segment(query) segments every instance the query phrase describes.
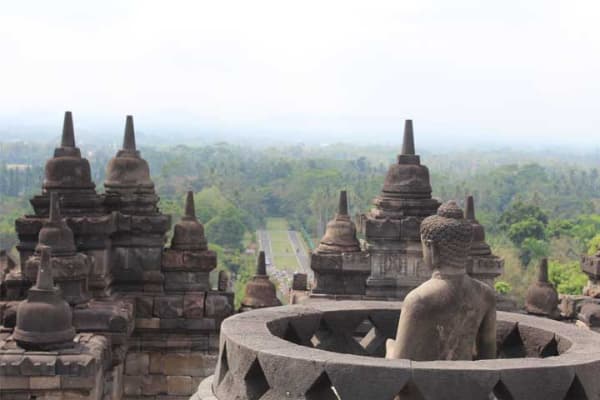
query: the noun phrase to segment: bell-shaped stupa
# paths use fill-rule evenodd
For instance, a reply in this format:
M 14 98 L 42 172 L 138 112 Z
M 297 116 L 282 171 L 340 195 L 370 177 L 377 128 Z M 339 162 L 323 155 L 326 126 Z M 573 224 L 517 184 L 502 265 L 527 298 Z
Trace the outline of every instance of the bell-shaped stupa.
M 77 252 L 73 233 L 61 215 L 60 201 L 58 192 L 52 192 L 50 198 L 50 214 L 39 233 L 39 239 L 34 254 L 25 262 L 24 275 L 32 282 L 38 274 L 41 263 L 42 249 L 49 248 L 51 253 L 51 266 L 55 282 L 60 289 L 62 297 L 68 302 L 73 305 L 84 303 L 90 299 L 88 284 L 91 270 L 91 261 L 85 254 Z
M 504 260 L 492 254 L 492 250 L 485 240 L 485 229 L 476 218 L 475 213 L 475 205 L 473 195 L 468 195 L 465 201 L 465 218 L 471 223 L 473 230 L 473 239 L 471 245 L 470 257 L 467 263 L 467 272 L 470 276 L 487 284 L 491 287 L 494 287 L 494 281 L 496 277 L 502 274 L 504 267 Z
M 326 231 L 315 252 L 322 253 L 331 253 L 358 252 L 361 250 L 359 241 L 356 236 L 356 228 L 348 213 L 347 192 L 344 190 L 340 192 L 338 211 L 334 218 L 327 224 Z
M 29 289 L 27 299 L 20 303 L 17 310 L 17 321 L 13 335 L 19 346 L 27 350 L 49 350 L 72 346 L 75 333 L 72 323 L 72 312 L 70 306 L 63 299 L 54 284 L 51 265 L 51 251 L 49 247 L 44 246 L 40 248 L 41 260 L 38 272 L 36 285 Z
M 553 284 L 548 280 L 548 259 L 543 257 L 538 267 L 538 275 L 536 280 L 529 287 L 527 291 L 525 305 L 526 311 L 531 314 L 546 316 L 552 318 L 558 318 L 560 314 L 558 309 L 559 299 L 557 291 Z
M 176 225 L 175 223 L 173 237 L 171 243 L 171 248 L 179 250 L 202 251 L 207 250 L 207 242 L 204 231 L 204 227 L 198 220 L 195 214 L 195 209 L 193 192 L 188 190 L 185 205 L 185 214 Z
M 241 303 L 240 311 L 248 311 L 254 309 L 276 306 L 282 305 L 280 301 L 277 297 L 275 285 L 270 280 L 266 270 L 265 252 L 260 250 L 258 258 L 256 275 L 246 284 L 245 295 Z
M 96 185 L 92 182 L 90 165 L 87 159 L 82 158 L 80 149 L 76 146 L 75 141 L 73 121 L 71 111 L 65 112 L 61 142 L 60 147 L 56 148 L 54 152 L 54 157 L 48 160 L 46 164 L 43 185 L 44 192 L 59 191 L 93 190 Z
M 141 157 L 136 145 L 133 117 L 129 115 L 126 120 L 122 149 L 117 152 L 116 156 L 109 161 L 106 170 L 105 186 L 107 191 L 120 192 L 143 191 L 154 192 L 154 184 L 151 179 L 148 163 Z

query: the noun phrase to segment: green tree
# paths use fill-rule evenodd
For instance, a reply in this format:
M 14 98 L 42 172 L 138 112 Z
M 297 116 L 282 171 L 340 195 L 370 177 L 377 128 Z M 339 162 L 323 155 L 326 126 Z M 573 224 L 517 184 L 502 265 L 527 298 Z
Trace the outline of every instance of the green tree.
M 499 224 L 502 230 L 508 231 L 512 225 L 523 221 L 527 219 L 533 219 L 537 221 L 545 227 L 548 223 L 548 217 L 546 213 L 542 211 L 539 206 L 532 204 L 527 204 L 520 201 L 516 201 L 510 205 L 508 209 L 502 213 L 499 220 Z
M 503 294 L 507 294 L 511 292 L 512 291 L 512 287 L 508 282 L 502 281 L 497 281 L 494 286 L 495 289 L 498 293 Z
M 525 240 L 530 239 L 535 239 L 539 241 L 544 240 L 546 235 L 545 230 L 545 225 L 537 219 L 532 217 L 528 217 L 509 226 L 508 233 L 508 237 L 517 247 L 521 247 Z
M 242 249 L 242 242 L 246 228 L 243 223 L 239 212 L 232 207 L 230 207 L 220 213 L 209 221 L 205 226 L 207 238 L 210 242 L 213 242 L 221 246 L 232 249 Z
M 549 261 L 549 279 L 555 286 L 559 293 L 577 295 L 582 293 L 582 289 L 586 284 L 588 279 L 586 275 L 581 272 L 579 263 L 575 261 L 567 263 L 559 263 L 555 261 Z

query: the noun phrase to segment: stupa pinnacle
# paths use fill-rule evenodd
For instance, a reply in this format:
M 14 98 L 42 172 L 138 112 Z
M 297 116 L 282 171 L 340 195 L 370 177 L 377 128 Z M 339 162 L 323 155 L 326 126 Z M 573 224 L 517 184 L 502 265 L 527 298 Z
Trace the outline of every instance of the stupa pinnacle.
M 66 111 L 65 113 L 63 127 L 61 143 L 61 147 L 66 147 L 75 148 L 74 130 L 73 123 L 72 115 L 71 111 Z
M 126 124 L 123 143 L 123 150 L 136 151 L 135 133 L 134 132 L 133 118 L 130 114 L 126 118 Z
M 401 154 L 404 155 L 415 155 L 414 137 L 412 120 L 405 120 L 405 128 L 404 133 L 403 144 Z

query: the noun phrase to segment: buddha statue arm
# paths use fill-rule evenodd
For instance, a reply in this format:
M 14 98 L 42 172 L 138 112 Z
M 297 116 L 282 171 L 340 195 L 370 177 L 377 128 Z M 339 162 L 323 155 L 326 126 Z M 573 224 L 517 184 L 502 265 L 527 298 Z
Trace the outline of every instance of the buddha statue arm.
M 497 354 L 496 343 L 496 311 L 494 306 L 486 313 L 479 330 L 477 340 L 477 359 L 495 359 Z
M 408 295 L 403 304 L 395 340 L 388 340 L 386 343 L 386 359 L 413 359 L 413 352 L 417 351 L 418 337 L 412 328 L 416 325 L 419 313 L 416 309 L 416 304 L 419 302 L 414 301 L 415 293 L 413 293 L 412 296 Z

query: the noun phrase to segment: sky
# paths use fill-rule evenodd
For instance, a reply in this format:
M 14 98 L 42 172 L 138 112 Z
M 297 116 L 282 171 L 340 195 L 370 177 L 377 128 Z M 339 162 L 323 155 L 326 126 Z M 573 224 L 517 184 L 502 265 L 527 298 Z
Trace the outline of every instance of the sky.
M 600 133 L 600 2 L 596 0 L 543 0 L 483 2 L 479 0 L 311 1 L 199 1 L 63 1 L 0 0 L 0 132 L 11 133 L 43 127 L 59 130 L 64 110 L 73 110 L 76 126 L 92 132 L 122 131 L 125 114 L 134 114 L 137 127 L 153 135 L 231 133 L 249 137 L 267 134 L 284 139 L 325 141 L 340 138 L 374 141 L 401 136 L 404 118 L 414 119 L 416 133 L 440 143 L 472 139 L 498 141 L 524 140 L 533 143 L 599 143 Z

